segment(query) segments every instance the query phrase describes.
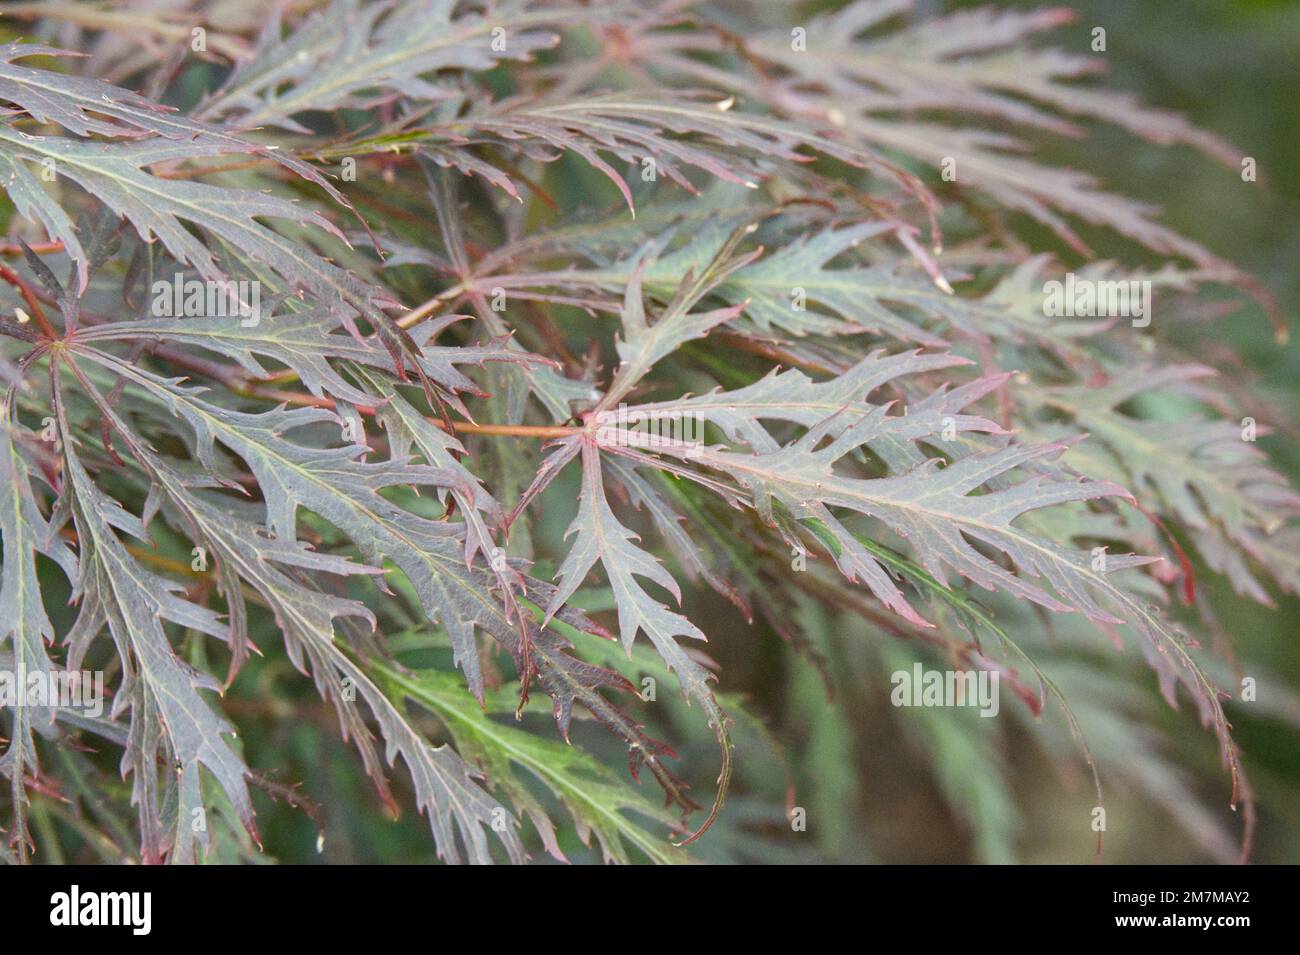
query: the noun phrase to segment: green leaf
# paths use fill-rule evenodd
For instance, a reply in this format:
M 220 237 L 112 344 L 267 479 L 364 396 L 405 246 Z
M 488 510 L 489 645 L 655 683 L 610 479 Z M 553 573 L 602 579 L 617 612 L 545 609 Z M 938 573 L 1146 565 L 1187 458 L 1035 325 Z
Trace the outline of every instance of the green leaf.
M 516 765 L 543 783 L 568 809 L 584 844 L 590 845 L 590 836 L 594 831 L 606 861 L 629 862 L 628 847 L 633 847 L 658 864 L 689 862 L 684 852 L 646 831 L 642 819 L 676 829 L 680 826 L 673 817 L 644 798 L 603 765 L 577 747 L 548 740 L 497 721 L 467 699 L 451 675 L 431 670 L 404 672 L 393 666 L 383 666 L 378 670 L 395 695 L 408 697 L 438 715 L 452 734 L 458 749 L 481 765 L 495 785 L 501 788 L 532 820 L 551 854 L 565 862 L 545 808 L 515 772 Z M 492 712 L 509 711 L 499 696 Z

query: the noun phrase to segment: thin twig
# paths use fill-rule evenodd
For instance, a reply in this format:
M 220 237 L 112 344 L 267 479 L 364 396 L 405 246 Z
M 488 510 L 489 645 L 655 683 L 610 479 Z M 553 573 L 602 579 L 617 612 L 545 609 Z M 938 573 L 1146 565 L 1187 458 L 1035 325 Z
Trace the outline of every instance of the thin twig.
M 32 251 L 39 254 L 52 254 L 64 251 L 64 243 L 60 240 L 53 240 L 41 243 L 29 244 L 28 248 Z M 24 253 L 21 243 L 6 243 L 0 243 L 0 254 L 7 255 L 19 255 Z

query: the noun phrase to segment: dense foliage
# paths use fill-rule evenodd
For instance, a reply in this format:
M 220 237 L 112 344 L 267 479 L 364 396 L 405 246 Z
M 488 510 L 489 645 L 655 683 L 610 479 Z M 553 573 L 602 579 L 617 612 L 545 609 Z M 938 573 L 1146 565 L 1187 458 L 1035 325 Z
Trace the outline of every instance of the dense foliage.
M 704 652 L 707 617 L 757 634 L 734 650 L 764 665 L 777 633 L 840 708 L 819 730 L 842 742 L 864 718 L 835 682 L 827 614 L 867 623 L 859 644 L 877 673 L 911 666 L 913 644 L 947 667 L 995 672 L 1013 693 L 1001 715 L 1059 764 L 1084 770 L 1088 791 L 1068 829 L 1088 859 L 1109 772 L 1164 802 L 1213 857 L 1249 852 L 1253 805 L 1226 706 L 1267 675 L 1241 672 L 1202 592 L 1208 575 L 1262 605 L 1300 587 L 1300 500 L 1255 444 L 1268 419 L 1246 390 L 1168 343 L 1168 329 L 1194 310 L 1274 309 L 1260 285 L 1220 255 L 1164 225 L 1151 205 L 1035 156 L 1030 146 L 1106 123 L 1159 145 L 1192 145 L 1248 188 L 1255 161 L 1209 133 L 1097 83 L 1098 35 L 1062 9 L 914 15 L 909 0 L 860 0 L 810 17 L 776 3 L 337 1 L 331 3 L 15 4 L 0 51 L 0 173 L 8 230 L 4 258 L 0 665 L 21 688 L 35 675 L 102 672 L 111 698 L 104 710 L 10 702 L 3 713 L 6 859 L 262 859 L 254 804 L 322 812 L 285 766 L 251 758 L 237 723 L 306 718 L 274 661 L 287 660 L 329 705 L 385 803 L 425 814 L 438 857 L 453 863 L 562 858 L 591 845 L 608 861 L 688 861 L 714 823 L 727 837 L 710 858 L 762 857 L 763 842 L 817 819 L 817 779 L 792 783 L 784 807 L 732 771 L 784 747 Z M 920 710 L 905 717 L 933 752 L 944 791 L 991 846 L 1011 824 L 998 756 L 972 721 Z M 1229 835 L 1157 750 L 1145 705 L 1156 688 L 1172 706 L 1187 702 L 1217 743 L 1225 774 L 1218 800 L 1240 808 L 1245 832 Z M 1051 308 L 1056 291 L 1129 282 L 1152 291 L 1141 314 Z M 1094 260 L 1093 235 L 1126 239 L 1130 264 Z M 1077 706 L 1110 714 L 1099 739 L 1081 729 Z M 1157 680 L 1106 661 L 1139 654 Z

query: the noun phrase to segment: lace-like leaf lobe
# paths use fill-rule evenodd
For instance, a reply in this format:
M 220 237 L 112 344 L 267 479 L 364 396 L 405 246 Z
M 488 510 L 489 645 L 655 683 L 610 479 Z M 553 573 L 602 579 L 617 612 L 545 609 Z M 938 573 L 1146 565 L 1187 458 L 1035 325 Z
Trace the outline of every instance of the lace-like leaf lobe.
M 0 646 L 7 641 L 11 646 L 12 676 L 15 688 L 25 688 L 33 675 L 51 676 L 56 668 L 46 649 L 55 640 L 55 632 L 45 610 L 37 571 L 36 554 L 42 554 L 55 562 L 75 585 L 78 575 L 77 557 L 58 535 L 54 526 L 42 515 L 32 488 L 33 469 L 15 438 L 17 426 L 5 421 L 0 428 L 0 531 L 5 553 L 0 579 Z M 13 820 L 8 840 L 23 855 L 32 841 L 27 828 L 25 774 L 36 775 L 38 764 L 33 732 L 40 722 L 50 722 L 54 713 L 47 707 L 28 703 L 12 707 L 12 736 L 0 761 L 0 772 L 10 779 Z
M 122 663 L 124 679 L 114 701 L 115 714 L 131 706 L 131 733 L 122 768 L 133 775 L 133 800 L 140 810 L 142 830 L 156 835 L 146 839 L 146 854 L 160 858 L 165 848 L 173 862 L 192 862 L 194 841 L 208 846 L 208 828 L 191 825 L 198 814 L 206 812 L 201 793 L 200 766 L 207 769 L 225 792 L 243 825 L 254 833 L 252 807 L 246 783 L 247 768 L 227 740 L 235 728 L 211 708 L 198 691 L 221 689 L 214 679 L 193 669 L 177 657 L 163 627 L 163 620 L 226 640 L 226 628 L 215 613 L 188 600 L 178 585 L 143 568 L 129 553 L 116 531 L 146 540 L 143 524 L 97 488 L 82 464 L 60 407 L 59 425 L 80 551 L 81 572 L 75 594 L 81 601 L 81 612 L 68 637 L 70 669 L 78 669 L 90 642 L 107 623 Z M 164 845 L 158 832 L 162 815 L 156 788 L 160 745 L 164 745 L 176 774 L 177 801 L 169 847 Z

